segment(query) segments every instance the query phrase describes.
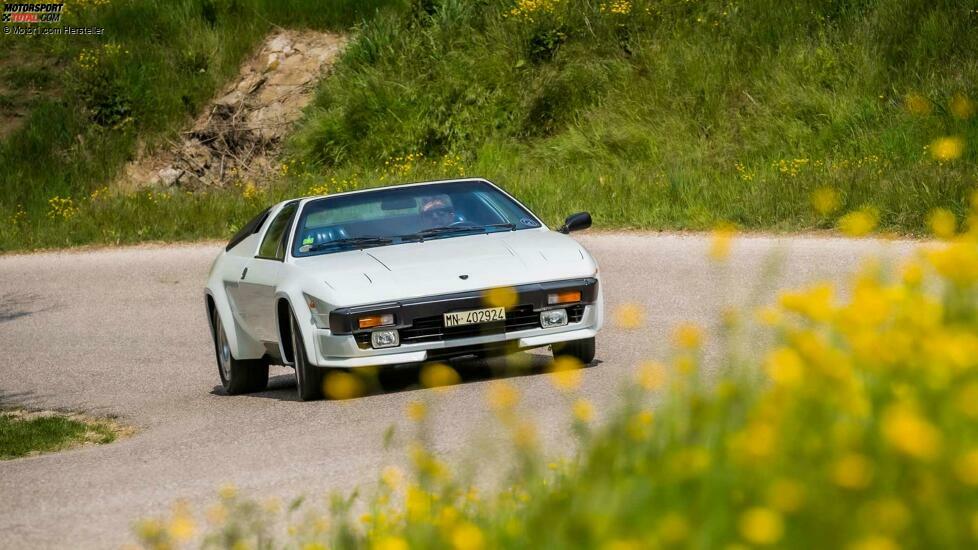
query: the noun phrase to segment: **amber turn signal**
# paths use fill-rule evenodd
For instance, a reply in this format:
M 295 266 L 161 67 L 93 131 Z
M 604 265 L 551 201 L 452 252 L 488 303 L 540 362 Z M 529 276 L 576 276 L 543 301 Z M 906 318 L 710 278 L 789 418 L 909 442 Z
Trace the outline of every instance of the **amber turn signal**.
M 549 294 L 547 299 L 548 305 L 562 304 L 567 303 L 577 302 L 581 301 L 582 292 L 578 290 L 567 290 Z
M 359 328 L 363 329 L 394 324 L 393 314 L 385 314 L 381 315 L 372 315 L 361 317 L 358 319 Z

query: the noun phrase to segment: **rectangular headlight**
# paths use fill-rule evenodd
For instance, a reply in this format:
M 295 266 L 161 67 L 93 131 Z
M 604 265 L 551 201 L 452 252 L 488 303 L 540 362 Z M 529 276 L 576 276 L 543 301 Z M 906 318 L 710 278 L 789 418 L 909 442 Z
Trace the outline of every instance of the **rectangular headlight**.
M 548 305 L 552 305 L 577 302 L 581 301 L 582 294 L 580 290 L 566 290 L 548 294 L 547 299 Z
M 380 315 L 371 315 L 360 317 L 358 320 L 358 325 L 360 329 L 371 328 L 380 326 L 393 325 L 394 323 L 394 318 L 393 314 L 384 314 Z
M 554 310 L 545 311 L 540 314 L 540 322 L 542 328 L 549 328 L 566 325 L 568 322 L 568 317 L 566 309 L 556 309 Z
M 393 330 L 378 330 L 371 333 L 371 344 L 373 348 L 377 349 L 395 347 L 399 345 L 399 335 L 397 329 Z

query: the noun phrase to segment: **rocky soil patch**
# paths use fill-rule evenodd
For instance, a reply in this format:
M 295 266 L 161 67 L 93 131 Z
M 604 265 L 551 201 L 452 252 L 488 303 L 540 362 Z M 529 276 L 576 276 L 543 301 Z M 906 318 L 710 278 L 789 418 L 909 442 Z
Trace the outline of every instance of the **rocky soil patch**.
M 161 150 L 143 155 L 126 167 L 119 186 L 128 188 L 150 185 L 176 186 L 190 190 L 222 186 L 241 181 L 263 181 L 274 171 L 279 145 L 313 97 L 315 85 L 328 71 L 341 51 L 346 39 L 341 35 L 320 32 L 283 30 L 266 38 L 257 54 L 242 64 L 239 74 L 201 114 L 190 129 L 182 132 L 178 142 L 171 141 Z

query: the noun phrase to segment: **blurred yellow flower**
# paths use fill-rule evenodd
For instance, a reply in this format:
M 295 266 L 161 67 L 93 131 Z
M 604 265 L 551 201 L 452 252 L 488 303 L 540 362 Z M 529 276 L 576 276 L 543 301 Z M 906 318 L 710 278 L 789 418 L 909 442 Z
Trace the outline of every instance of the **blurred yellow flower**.
M 658 527 L 659 536 L 665 544 L 676 544 L 681 542 L 687 538 L 689 534 L 690 528 L 689 524 L 685 517 L 676 512 L 668 512 L 660 521 Z
M 954 403 L 958 412 L 971 419 L 978 419 L 978 382 L 970 382 L 957 391 L 954 399 Z
M 519 400 L 519 392 L 515 386 L 508 382 L 504 381 L 495 381 L 489 384 L 487 392 L 487 398 L 489 405 L 493 410 L 500 411 L 506 411 L 510 410 L 516 406 Z
M 490 307 L 498 307 L 511 308 L 517 305 L 518 296 L 515 290 L 511 287 L 499 287 L 490 289 L 484 292 L 483 297 L 483 302 Z
M 443 363 L 435 363 L 431 364 L 426 364 L 421 370 L 420 375 L 420 379 L 423 386 L 429 388 L 436 388 L 454 385 L 460 383 L 461 379 L 458 373 L 451 367 Z
M 867 503 L 861 511 L 864 516 L 864 521 L 868 524 L 874 525 L 876 529 L 884 532 L 895 533 L 900 531 L 905 528 L 911 518 L 910 513 L 906 506 L 898 499 L 894 497 L 887 497 Z
M 931 102 L 921 94 L 913 92 L 906 95 L 905 100 L 906 109 L 912 114 L 921 116 L 930 114 L 933 108 Z
M 629 303 L 618 307 L 615 312 L 615 316 L 617 323 L 621 328 L 628 329 L 634 329 L 639 327 L 643 324 L 645 315 L 643 309 L 639 304 Z
M 331 399 L 340 400 L 355 398 L 364 394 L 364 384 L 357 375 L 339 371 L 334 371 L 327 374 L 323 382 L 323 390 L 326 396 Z
M 638 366 L 637 381 L 645 390 L 652 391 L 658 389 L 665 382 L 666 376 L 666 367 L 662 363 L 655 361 L 647 361 Z
M 930 251 L 927 255 L 927 259 L 940 275 L 959 286 L 966 286 L 978 281 L 978 245 L 966 242 L 955 242 L 936 250 Z
M 651 428 L 654 418 L 653 412 L 647 410 L 642 410 L 632 416 L 629 420 L 627 427 L 628 433 L 632 440 L 640 441 L 648 438 L 651 433 Z
M 975 102 L 963 94 L 957 93 L 952 96 L 949 105 L 949 109 L 952 115 L 957 118 L 962 120 L 971 118 L 975 114 L 976 110 Z
M 891 539 L 880 535 L 873 535 L 860 539 L 849 546 L 849 550 L 899 550 L 900 546 Z
M 528 421 L 524 421 L 518 423 L 513 429 L 513 443 L 519 448 L 526 449 L 535 446 L 537 441 L 537 434 L 536 427 Z
M 778 542 L 783 535 L 784 527 L 781 515 L 775 511 L 764 507 L 756 507 L 748 510 L 741 515 L 739 522 L 739 529 L 741 534 L 749 543 L 759 545 L 770 545 Z
M 832 468 L 831 475 L 834 482 L 841 487 L 856 490 L 866 488 L 871 483 L 873 476 L 873 465 L 871 461 L 863 455 L 856 453 L 851 453 L 842 457 L 835 462 Z
M 583 398 L 576 401 L 573 406 L 573 414 L 576 420 L 585 423 L 590 422 L 593 418 L 594 412 L 594 408 L 591 402 Z
M 779 511 L 790 514 L 799 510 L 803 505 L 805 498 L 805 487 L 800 483 L 796 481 L 788 479 L 776 479 L 769 487 L 767 491 L 767 500 L 770 506 Z
M 673 341 L 676 346 L 683 349 L 692 349 L 697 348 L 702 344 L 703 336 L 703 331 L 701 327 L 693 323 L 681 323 L 674 329 L 673 336 Z
M 929 149 L 933 158 L 936 160 L 944 162 L 955 160 L 961 157 L 964 151 L 965 143 L 963 138 L 955 136 L 937 138 L 930 145 Z
M 724 261 L 729 257 L 732 241 L 736 232 L 734 226 L 730 225 L 722 225 L 713 231 L 710 244 L 709 253 L 710 258 L 716 261 Z
M 857 237 L 866 235 L 873 231 L 877 226 L 879 221 L 879 216 L 876 210 L 872 208 L 864 208 L 857 211 L 851 212 L 843 216 L 838 220 L 837 225 L 838 229 L 846 235 L 852 237 Z
M 401 484 L 404 478 L 402 470 L 395 466 L 388 466 L 383 469 L 381 476 L 381 481 L 391 489 L 397 489 Z
M 939 431 L 913 408 L 907 405 L 893 405 L 884 412 L 882 422 L 882 434 L 889 443 L 899 451 L 912 457 L 923 460 L 931 460 L 937 457 L 940 451 L 942 437 Z
M 227 508 L 223 504 L 217 503 L 208 508 L 205 515 L 208 522 L 213 525 L 219 525 L 226 521 L 228 514 Z
M 978 449 L 972 448 L 957 458 L 954 463 L 954 470 L 957 477 L 963 484 L 970 486 L 978 486 Z
M 813 191 L 811 198 L 812 205 L 816 212 L 824 217 L 837 211 L 841 204 L 841 199 L 840 194 L 836 189 L 828 187 L 820 187 Z
M 190 512 L 189 506 L 186 502 L 180 501 L 175 505 L 173 515 L 170 521 L 167 529 L 171 537 L 178 542 L 185 542 L 190 540 L 196 532 L 196 526 L 194 521 Z
M 829 283 L 820 283 L 799 291 L 787 291 L 782 293 L 779 298 L 779 303 L 785 310 L 799 314 L 814 321 L 823 322 L 830 320 L 834 313 L 834 287 Z
M 237 487 L 232 484 L 225 484 L 219 488 L 218 493 L 220 498 L 224 500 L 229 500 L 234 499 L 237 495 Z
M 484 547 L 484 537 L 481 530 L 475 524 L 464 522 L 455 527 L 452 533 L 452 543 L 454 550 L 479 550 Z
M 372 546 L 372 550 L 409 550 L 409 545 L 403 538 L 394 536 L 385 536 L 375 541 Z
M 407 411 L 408 417 L 412 420 L 419 422 L 423 420 L 427 415 L 427 407 L 424 402 L 415 400 L 407 404 Z
M 577 358 L 562 355 L 555 358 L 550 368 L 549 378 L 554 387 L 561 391 L 572 391 L 578 388 L 582 379 L 582 371 L 583 365 Z

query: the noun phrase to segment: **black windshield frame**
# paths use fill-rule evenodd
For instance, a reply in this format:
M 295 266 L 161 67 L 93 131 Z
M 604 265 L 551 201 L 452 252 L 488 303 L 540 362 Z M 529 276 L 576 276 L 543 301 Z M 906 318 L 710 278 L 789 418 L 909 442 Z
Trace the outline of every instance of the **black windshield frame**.
M 348 247 L 330 247 L 318 250 L 309 250 L 315 246 L 308 246 L 304 251 L 304 238 L 308 242 L 308 232 L 317 229 L 306 227 L 310 215 L 327 215 L 326 211 L 338 212 L 342 209 L 370 204 L 381 205 L 386 201 L 396 202 L 402 197 L 413 197 L 420 201 L 420 197 L 436 195 L 456 197 L 477 202 L 484 202 L 488 211 L 477 212 L 485 216 L 490 211 L 499 218 L 491 221 L 506 221 L 506 224 L 478 223 L 487 226 L 484 231 L 467 231 L 451 232 L 421 239 L 428 240 L 469 236 L 484 233 L 546 228 L 543 222 L 531 211 L 510 195 L 495 185 L 485 180 L 457 180 L 384 187 L 361 192 L 347 193 L 312 199 L 303 204 L 292 229 L 292 244 L 289 251 L 294 259 L 348 251 L 362 248 L 355 245 Z M 354 234 L 339 236 L 349 238 L 373 236 L 393 239 L 392 243 L 373 246 L 387 246 L 419 241 L 410 231 L 399 231 L 385 227 L 383 231 L 371 231 L 369 235 Z M 385 223 L 389 220 L 380 218 L 371 220 L 352 218 L 344 221 L 353 224 Z M 497 204 L 488 204 L 495 200 Z M 467 194 L 472 193 L 470 200 Z

